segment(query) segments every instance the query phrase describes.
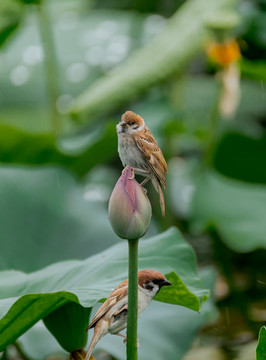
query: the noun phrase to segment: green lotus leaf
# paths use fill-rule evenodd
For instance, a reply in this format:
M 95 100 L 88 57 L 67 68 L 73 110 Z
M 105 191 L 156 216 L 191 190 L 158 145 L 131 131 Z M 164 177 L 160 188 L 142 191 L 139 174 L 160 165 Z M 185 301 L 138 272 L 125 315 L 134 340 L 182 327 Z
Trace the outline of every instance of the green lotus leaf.
M 14 271 L 6 271 L 0 272 L 0 334 L 0 351 L 30 328 L 39 320 L 47 316 L 69 302 L 75 302 L 87 308 L 94 306 L 99 300 L 107 297 L 117 284 L 127 278 L 128 256 L 127 242 L 122 241 L 108 249 L 83 261 L 65 261 L 51 265 L 41 270 L 27 274 L 22 272 Z M 201 281 L 197 274 L 195 256 L 193 250 L 185 241 L 177 229 L 172 228 L 162 234 L 140 242 L 139 257 L 139 269 L 153 269 L 169 275 L 174 282 L 173 287 L 169 287 L 169 292 L 165 291 L 158 300 L 177 305 L 185 306 L 193 310 L 199 311 L 201 307 L 201 302 L 207 299 L 209 291 L 204 289 Z M 71 332 L 71 328 L 62 327 L 62 331 Z M 178 296 L 180 291 L 183 296 Z

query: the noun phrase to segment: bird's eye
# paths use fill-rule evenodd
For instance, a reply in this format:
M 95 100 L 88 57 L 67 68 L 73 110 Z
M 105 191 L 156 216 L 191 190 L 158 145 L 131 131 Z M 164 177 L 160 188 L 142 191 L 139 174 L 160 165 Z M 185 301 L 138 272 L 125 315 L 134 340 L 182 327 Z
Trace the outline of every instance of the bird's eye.
M 134 125 L 135 123 L 135 121 L 132 121 L 128 124 L 130 125 Z

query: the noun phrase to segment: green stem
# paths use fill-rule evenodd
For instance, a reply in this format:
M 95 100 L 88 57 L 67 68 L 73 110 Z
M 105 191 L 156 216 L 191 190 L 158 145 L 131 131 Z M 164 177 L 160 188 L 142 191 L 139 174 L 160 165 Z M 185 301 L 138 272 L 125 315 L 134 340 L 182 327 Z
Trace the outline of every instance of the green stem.
M 206 148 L 205 153 L 205 165 L 210 166 L 212 162 L 215 149 L 215 147 L 217 140 L 218 129 L 220 117 L 220 109 L 219 105 L 220 103 L 220 99 L 222 95 L 223 87 L 221 81 L 218 85 L 218 91 L 210 116 L 209 130 L 208 132 Z
M 56 103 L 59 96 L 59 88 L 57 80 L 58 76 L 57 71 L 57 64 L 55 48 L 53 36 L 52 27 L 50 22 L 49 15 L 45 2 L 46 1 L 42 1 L 37 5 L 38 10 L 38 14 L 40 26 L 40 30 L 43 46 L 45 57 L 45 67 L 47 80 L 48 94 L 50 106 L 51 120 L 52 124 L 52 128 L 55 134 L 58 134 L 60 129 L 60 123 L 59 114 L 57 110 Z
M 129 259 L 128 282 L 129 280 L 128 289 L 128 304 L 127 327 L 127 360 L 138 360 L 137 345 L 137 330 L 138 308 L 138 244 L 139 240 L 128 240 L 129 254 Z

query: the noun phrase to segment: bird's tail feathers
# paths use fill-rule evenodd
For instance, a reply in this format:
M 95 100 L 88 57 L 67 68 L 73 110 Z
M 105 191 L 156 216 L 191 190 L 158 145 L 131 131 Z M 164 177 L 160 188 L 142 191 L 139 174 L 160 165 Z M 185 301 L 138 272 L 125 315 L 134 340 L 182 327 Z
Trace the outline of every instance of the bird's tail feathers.
M 160 181 L 156 178 L 154 179 L 152 179 L 153 184 L 155 188 L 159 195 L 159 200 L 161 209 L 162 217 L 166 216 L 165 215 L 165 205 L 164 196 L 162 188 Z
M 100 323 L 97 323 L 94 329 L 94 334 L 89 346 L 86 356 L 85 360 L 89 360 L 95 347 L 98 342 L 108 331 L 108 323 L 106 322 L 101 321 Z

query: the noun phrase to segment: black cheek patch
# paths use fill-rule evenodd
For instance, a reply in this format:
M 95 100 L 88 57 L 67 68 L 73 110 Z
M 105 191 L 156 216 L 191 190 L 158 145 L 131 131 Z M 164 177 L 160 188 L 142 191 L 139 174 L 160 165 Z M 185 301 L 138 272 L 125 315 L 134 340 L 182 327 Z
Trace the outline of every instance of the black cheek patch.
M 155 287 L 151 285 L 147 285 L 146 284 L 145 289 L 150 290 L 151 290 Z

